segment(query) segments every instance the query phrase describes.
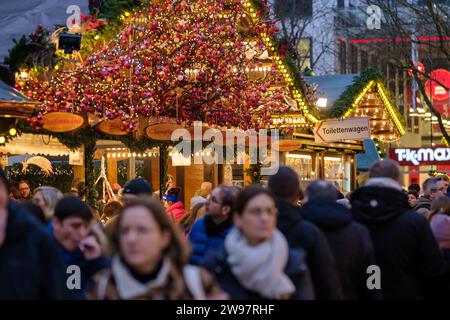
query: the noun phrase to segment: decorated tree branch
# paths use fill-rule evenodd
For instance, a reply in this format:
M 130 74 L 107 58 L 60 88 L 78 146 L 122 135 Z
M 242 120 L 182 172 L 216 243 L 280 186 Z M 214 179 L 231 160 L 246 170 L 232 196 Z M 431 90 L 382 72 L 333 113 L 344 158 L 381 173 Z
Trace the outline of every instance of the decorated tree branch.
M 283 101 L 283 89 L 276 85 L 283 81 L 273 61 L 264 77 L 250 79 L 249 68 L 263 68 L 262 58 L 271 61 L 259 36 L 261 32 L 268 35 L 274 32 L 273 26 L 262 24 L 250 25 L 245 32 L 240 32 L 236 26 L 247 16 L 240 1 L 233 1 L 227 6 L 225 1 L 202 0 L 194 1 L 179 1 L 167 0 L 161 4 L 143 8 L 136 12 L 120 34 L 106 47 L 90 56 L 83 65 L 71 70 L 58 72 L 50 81 L 30 81 L 21 88 L 29 97 L 41 101 L 41 113 L 30 122 L 37 128 L 42 124 L 42 117 L 45 113 L 60 111 L 76 113 L 90 113 L 102 119 L 122 119 L 123 130 L 130 133 L 135 132 L 138 116 L 147 118 L 168 117 L 188 125 L 199 119 L 210 126 L 237 127 L 243 129 L 267 127 L 270 123 L 270 112 L 284 112 L 289 108 Z

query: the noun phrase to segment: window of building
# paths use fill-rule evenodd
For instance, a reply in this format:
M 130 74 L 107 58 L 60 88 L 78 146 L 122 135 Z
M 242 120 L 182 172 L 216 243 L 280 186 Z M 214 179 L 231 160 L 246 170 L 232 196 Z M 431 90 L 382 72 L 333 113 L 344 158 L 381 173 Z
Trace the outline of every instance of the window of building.
M 312 43 L 311 38 L 303 38 L 298 41 L 297 50 L 299 58 L 301 62 L 301 70 L 303 70 L 306 68 L 311 68 L 312 52 Z
M 351 45 L 350 50 L 350 63 L 351 73 L 358 73 L 358 50 L 357 46 L 353 45 Z
M 370 64 L 372 68 L 375 68 L 380 69 L 379 66 L 379 58 L 377 54 L 372 54 L 371 56 L 371 60 Z M 382 72 L 384 71 L 382 70 L 381 70 Z
M 340 74 L 346 74 L 347 65 L 346 64 L 346 43 L 343 41 L 342 41 L 338 43 L 339 49 L 339 58 L 340 70 Z
M 280 17 L 290 18 L 301 17 L 312 17 L 313 11 L 313 0 L 275 0 L 275 10 L 276 14 Z
M 361 65 L 361 72 L 365 71 L 368 67 L 369 60 L 367 51 L 362 50 L 360 51 Z

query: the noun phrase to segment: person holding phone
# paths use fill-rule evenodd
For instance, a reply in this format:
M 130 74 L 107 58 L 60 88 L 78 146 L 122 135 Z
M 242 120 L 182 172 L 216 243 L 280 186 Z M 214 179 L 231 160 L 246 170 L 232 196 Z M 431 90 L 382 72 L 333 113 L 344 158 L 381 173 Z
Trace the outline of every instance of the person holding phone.
M 68 278 L 72 276 L 76 277 L 76 268 L 72 266 L 77 266 L 80 271 L 80 285 L 76 286 L 76 278 L 72 278 L 67 280 L 66 299 L 83 299 L 85 291 L 93 275 L 97 272 L 110 266 L 110 259 L 103 256 L 103 250 L 99 240 L 91 229 L 91 224 L 93 217 L 91 209 L 79 198 L 75 196 L 64 196 L 58 203 L 55 208 L 55 213 L 53 219 L 53 234 L 63 255 Z M 71 281 L 74 285 L 69 287 Z

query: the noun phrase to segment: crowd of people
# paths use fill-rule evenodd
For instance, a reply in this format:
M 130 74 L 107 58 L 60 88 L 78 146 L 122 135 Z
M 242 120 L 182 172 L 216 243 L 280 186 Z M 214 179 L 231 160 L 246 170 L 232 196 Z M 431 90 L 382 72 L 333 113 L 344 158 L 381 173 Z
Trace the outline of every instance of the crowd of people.
M 323 180 L 312 181 L 303 191 L 296 171 L 289 167 L 281 167 L 277 173 L 269 178 L 267 186 L 254 185 L 244 188 L 222 185 L 213 188 L 210 182 L 203 182 L 186 211 L 181 191 L 170 176 L 165 190 L 154 191 L 149 182 L 141 178 L 130 180 L 124 187 L 114 184 L 114 196 L 99 208 L 92 208 L 84 201 L 81 181 L 74 182 L 70 195 L 49 186 L 41 186 L 32 191 L 29 183 L 22 181 L 12 188 L 4 172 L 0 170 L 0 299 L 70 299 L 115 300 L 141 299 L 252 300 L 260 299 L 325 300 L 440 299 L 450 297 L 450 217 L 449 178 L 444 175 L 428 179 L 421 186 L 414 184 L 403 190 L 400 167 L 393 161 L 386 160 L 373 163 L 366 183 L 345 196 L 330 182 Z M 378 285 L 369 285 L 370 270 L 374 265 L 380 270 Z

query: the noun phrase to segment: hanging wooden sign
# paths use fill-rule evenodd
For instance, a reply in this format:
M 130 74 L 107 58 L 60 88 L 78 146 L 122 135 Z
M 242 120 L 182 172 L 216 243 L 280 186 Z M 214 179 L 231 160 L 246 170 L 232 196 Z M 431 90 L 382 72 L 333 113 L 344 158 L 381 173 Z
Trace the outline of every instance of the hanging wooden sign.
M 180 129 L 184 129 L 183 125 L 177 124 L 175 120 L 162 120 L 160 121 L 152 121 L 145 129 L 145 133 L 147 137 L 154 140 L 167 141 L 171 141 L 172 134 L 175 130 Z
M 98 124 L 96 127 L 99 131 L 108 134 L 117 136 L 121 136 L 129 134 L 127 132 L 122 130 L 123 122 L 120 118 L 115 118 L 117 119 L 109 120 L 105 120 Z
M 273 149 L 274 149 L 280 152 L 289 152 L 297 150 L 301 148 L 302 147 L 302 143 L 298 140 L 290 139 L 286 139 L 288 140 L 283 140 L 275 141 L 273 144 Z
M 48 131 L 61 133 L 64 132 L 68 132 L 73 131 L 80 128 L 84 125 L 85 121 L 84 117 L 80 115 L 67 112 L 51 112 L 53 113 L 48 113 L 43 116 L 43 128 Z

